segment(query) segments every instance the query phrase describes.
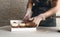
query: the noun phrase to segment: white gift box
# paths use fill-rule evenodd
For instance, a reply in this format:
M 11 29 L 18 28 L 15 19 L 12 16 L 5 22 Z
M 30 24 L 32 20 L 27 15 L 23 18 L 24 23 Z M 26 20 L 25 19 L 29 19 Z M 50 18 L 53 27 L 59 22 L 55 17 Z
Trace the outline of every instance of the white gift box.
M 19 26 L 20 23 L 24 21 L 20 20 L 10 20 L 11 28 L 11 32 L 14 31 L 36 31 L 36 27 L 32 27 L 31 29 L 31 27 L 27 27 L 23 28 L 17 27 L 15 28 L 11 26 Z
M 11 32 L 16 31 L 27 31 L 31 32 L 32 31 L 36 31 L 36 28 L 11 28 Z
M 11 27 L 12 26 L 18 26 L 18 24 L 19 24 L 23 21 L 21 20 L 10 20 Z
M 15 28 L 11 26 L 17 26 L 22 22 L 24 21 L 20 20 L 10 20 L 11 28 L 11 32 L 18 31 L 24 31 L 22 32 L 26 31 L 27 33 L 27 31 L 32 32 L 36 31 L 40 29 L 41 31 L 41 28 L 44 29 L 57 31 L 58 30 L 60 30 L 60 27 L 38 27 L 38 29 L 35 27 L 30 28 L 32 27 L 29 28 L 29 27 L 22 28 L 18 27 Z

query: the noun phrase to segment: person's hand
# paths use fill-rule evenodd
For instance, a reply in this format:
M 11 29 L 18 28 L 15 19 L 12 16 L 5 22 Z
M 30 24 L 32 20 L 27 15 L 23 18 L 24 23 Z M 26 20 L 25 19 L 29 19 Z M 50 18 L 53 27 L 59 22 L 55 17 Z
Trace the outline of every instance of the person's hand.
M 28 21 L 31 16 L 31 8 L 28 8 L 25 15 L 23 19 L 23 21 Z
M 37 16 L 32 18 L 35 19 L 31 22 L 33 22 L 38 26 L 42 19 L 41 17 Z
M 24 22 L 25 20 L 25 22 L 29 20 L 30 16 L 31 15 L 25 15 L 23 19 Z

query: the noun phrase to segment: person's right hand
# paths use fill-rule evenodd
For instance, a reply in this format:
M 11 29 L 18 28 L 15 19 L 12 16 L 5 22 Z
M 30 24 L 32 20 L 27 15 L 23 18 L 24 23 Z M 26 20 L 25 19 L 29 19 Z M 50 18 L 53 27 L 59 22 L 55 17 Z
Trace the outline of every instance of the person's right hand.
M 29 20 L 30 16 L 31 15 L 25 15 L 23 19 L 24 22 L 25 20 L 25 22 Z
M 23 21 L 28 21 L 31 16 L 31 9 L 27 9 L 26 15 L 24 16 Z

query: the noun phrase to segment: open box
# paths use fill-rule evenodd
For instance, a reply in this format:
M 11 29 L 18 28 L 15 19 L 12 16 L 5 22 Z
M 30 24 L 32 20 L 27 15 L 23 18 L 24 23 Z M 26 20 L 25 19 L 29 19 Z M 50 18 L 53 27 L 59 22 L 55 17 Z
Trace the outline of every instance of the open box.
M 44 29 L 49 30 L 58 31 L 58 29 L 60 33 L 60 26 L 58 27 L 59 26 L 53 27 L 21 27 L 18 25 L 22 23 L 20 22 L 24 22 L 21 20 L 10 20 L 11 28 L 11 32 L 14 31 L 35 31 L 43 29 L 46 30 Z M 24 26 L 24 25 L 23 24 L 23 26 Z
M 24 27 L 20 27 L 20 24 L 23 26 L 25 25 L 23 24 L 21 24 L 23 21 L 21 20 L 10 20 L 11 27 L 11 31 L 36 31 L 36 27 Z

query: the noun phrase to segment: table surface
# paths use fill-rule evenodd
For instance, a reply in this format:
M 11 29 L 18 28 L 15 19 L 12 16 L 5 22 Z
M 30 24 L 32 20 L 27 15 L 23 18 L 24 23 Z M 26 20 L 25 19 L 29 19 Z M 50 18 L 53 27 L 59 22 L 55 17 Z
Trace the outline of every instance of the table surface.
M 0 27 L 0 37 L 60 37 L 60 33 L 57 32 L 52 30 L 53 31 L 49 30 L 45 30 L 41 29 L 39 31 L 31 32 L 10 32 L 10 26 L 2 26 L 4 27 Z

